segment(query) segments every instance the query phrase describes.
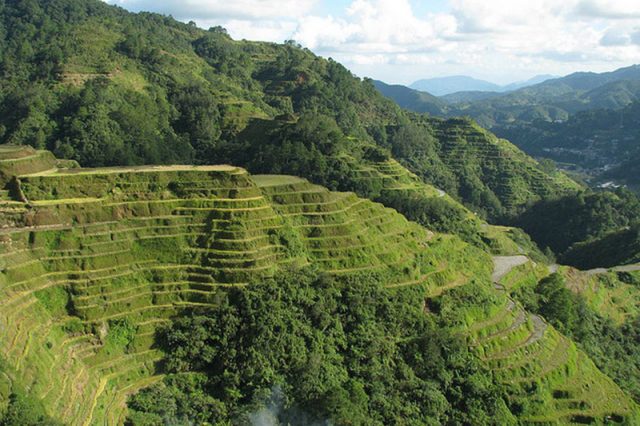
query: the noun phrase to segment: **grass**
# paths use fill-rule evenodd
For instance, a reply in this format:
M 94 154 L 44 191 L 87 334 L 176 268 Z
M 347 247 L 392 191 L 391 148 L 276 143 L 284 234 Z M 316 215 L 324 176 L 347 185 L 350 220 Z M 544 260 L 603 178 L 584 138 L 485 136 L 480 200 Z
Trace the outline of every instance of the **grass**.
M 640 291 L 637 285 L 640 280 L 640 272 L 635 271 L 626 273 L 611 271 L 596 273 L 583 272 L 569 267 L 562 267 L 558 270 L 566 279 L 567 285 L 571 290 L 583 296 L 590 307 L 604 317 L 611 320 L 619 326 L 629 319 L 637 317 L 640 312 Z
M 252 179 L 258 187 L 268 187 L 298 184 L 304 184 L 306 181 L 303 179 L 291 176 L 285 175 L 253 175 Z

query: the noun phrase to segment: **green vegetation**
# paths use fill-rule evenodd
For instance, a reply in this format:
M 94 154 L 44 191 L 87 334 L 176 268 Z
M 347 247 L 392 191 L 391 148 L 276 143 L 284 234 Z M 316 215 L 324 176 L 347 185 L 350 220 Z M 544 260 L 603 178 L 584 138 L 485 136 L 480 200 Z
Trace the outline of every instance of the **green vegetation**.
M 388 85 L 381 81 L 372 80 L 375 87 L 385 96 L 393 100 L 403 108 L 420 113 L 427 113 L 433 115 L 443 115 L 446 110 L 447 103 L 435 96 L 424 91 L 419 91 L 400 85 Z
M 420 177 L 451 194 L 456 194 L 474 211 L 482 216 L 497 220 L 516 215 L 528 204 L 580 189 L 578 185 L 557 171 L 545 171 L 543 166 L 525 155 L 508 142 L 497 138 L 468 119 L 443 120 L 415 117 L 419 123 L 395 127 L 387 142 L 394 156 Z
M 168 354 L 167 367 L 172 374 L 164 382 L 135 396 L 130 406 L 151 407 L 151 413 L 133 412 L 130 424 L 155 424 L 153 419 L 166 414 L 167 407 L 177 407 L 172 417 L 219 423 L 250 416 L 276 388 L 283 394 L 284 405 L 273 414 L 280 423 L 307 424 L 320 420 L 334 424 L 389 424 L 408 421 L 418 424 L 462 423 L 473 424 L 508 424 L 514 421 L 502 401 L 500 390 L 463 341 L 437 326 L 431 317 L 423 315 L 420 286 L 392 293 L 384 290 L 385 281 L 374 275 L 364 275 L 332 279 L 307 268 L 287 271 L 278 278 L 253 284 L 245 290 L 229 292 L 221 297 L 218 308 L 204 316 L 185 317 L 175 322 L 160 334 Z M 203 393 L 211 396 L 214 409 L 198 413 Z M 181 379 L 188 371 L 206 372 L 206 383 L 190 379 L 192 373 Z M 180 389 L 176 396 L 167 393 L 167 389 Z M 182 393 L 195 394 L 195 398 L 184 398 Z M 176 382 L 191 384 L 188 389 Z
M 554 122 L 537 120 L 530 123 L 516 122 L 494 130 L 504 137 L 512 141 L 526 152 L 537 157 L 545 157 L 567 166 L 572 165 L 579 171 L 583 170 L 592 175 L 601 174 L 603 166 L 619 164 L 638 154 L 637 137 L 639 126 L 635 118 L 640 112 L 640 102 L 634 102 L 621 109 L 599 109 L 572 114 L 565 122 Z
M 0 360 L 0 425 L 5 426 L 61 426 L 62 424 L 48 416 L 41 402 L 33 395 L 28 393 L 18 384 L 11 380 L 12 371 L 4 360 Z
M 566 286 L 564 281 L 561 275 L 555 273 L 542 279 L 535 288 L 535 292 L 538 296 L 538 311 L 550 322 L 562 331 L 570 330 L 574 329 L 577 315 L 576 308 L 570 291 Z
M 469 116 L 502 138 L 506 138 L 530 155 L 555 161 L 564 168 L 585 177 L 594 185 L 613 180 L 637 189 L 640 184 L 638 180 L 638 124 L 636 119 L 640 105 L 640 69 L 637 65 L 602 74 L 578 73 L 544 82 L 507 93 L 485 92 L 460 92 L 438 98 L 427 93 L 400 86 L 389 86 L 376 81 L 376 87 L 386 96 L 394 100 L 402 107 L 415 112 L 425 112 L 441 117 Z
M 541 83 L 505 93 L 460 92 L 434 99 L 427 97 L 407 96 L 406 91 L 395 91 L 385 90 L 386 95 L 394 99 L 404 108 L 420 112 L 435 108 L 440 109 L 440 115 L 456 116 L 465 115 L 472 117 L 485 127 L 495 130 L 502 135 L 498 129 L 507 128 L 514 124 L 519 127 L 525 123 L 534 123 L 534 128 L 543 122 L 565 121 L 572 115 L 581 111 L 604 109 L 614 110 L 624 107 L 637 100 L 640 92 L 640 66 L 635 65 L 602 74 L 578 72 L 561 78 L 550 79 Z
M 337 424 L 412 422 L 416 423 L 493 424 L 637 421 L 638 405 L 596 367 L 586 353 L 553 327 L 554 322 L 564 333 L 580 321 L 566 322 L 560 305 L 548 309 L 549 322 L 527 311 L 506 293 L 528 286 L 528 264 L 504 278 L 512 283 L 505 290 L 491 280 L 492 264 L 490 254 L 527 254 L 543 263 L 546 257 L 519 229 L 487 225 L 483 218 L 513 220 L 558 196 L 570 197 L 582 188 L 564 175 L 532 159 L 467 119 L 440 120 L 404 112 L 335 61 L 322 59 L 291 42 L 282 45 L 232 40 L 222 28 L 201 29 L 153 14 L 131 14 L 96 0 L 8 1 L 0 11 L 6 48 L 0 60 L 0 133 L 6 145 L 0 148 L 0 224 L 0 327 L 5 330 L 0 351 L 8 366 L 3 383 L 17 384 L 2 394 L 10 417 L 33 404 L 34 421 L 48 421 L 43 412 L 66 424 L 158 424 L 194 421 L 234 422 L 276 405 L 285 421 L 330 420 Z M 586 214 L 595 238 L 627 219 L 627 211 L 615 204 L 610 227 L 606 217 Z M 553 301 L 555 292 L 539 298 L 530 292 L 532 308 Z M 115 168 L 71 169 L 77 163 Z M 141 166 L 178 162 L 200 166 Z M 28 388 L 28 400 L 9 400 Z M 581 235 L 573 228 L 566 241 Z M 47 149 L 68 160 L 59 162 Z
M 470 215 L 468 211 L 461 206 L 457 205 L 442 197 L 435 197 L 431 198 L 421 197 L 419 193 L 404 194 L 399 191 L 388 191 L 378 199 L 384 204 L 395 209 L 411 220 L 419 223 L 427 228 L 438 232 L 456 234 L 466 241 L 480 245 L 479 222 L 476 218 Z
M 8 399 L 8 405 L 4 408 L 4 412 L 0 416 L 0 423 L 4 426 L 57 426 L 62 424 L 52 419 L 46 414 L 44 409 L 40 403 L 24 393 L 11 393 Z
M 0 128 L 4 143 L 30 145 L 38 149 L 48 148 L 61 158 L 76 160 L 85 167 L 169 163 L 236 164 L 256 173 L 286 173 L 301 176 L 333 189 L 354 191 L 363 196 L 371 189 L 343 176 L 367 166 L 363 158 L 380 156 L 374 145 L 392 152 L 384 155 L 399 160 L 425 183 L 436 185 L 483 216 L 495 219 L 518 212 L 525 204 L 576 187 L 567 178 L 545 171 L 505 141 L 499 141 L 470 122 L 457 120 L 442 122 L 410 115 L 379 94 L 370 80 L 360 80 L 335 61 L 322 59 L 292 43 L 281 45 L 232 40 L 221 27 L 205 31 L 155 14 L 131 14 L 98 1 L 60 0 L 48 2 L 33 0 L 27 6 L 9 1 L 2 11 L 0 19 L 7 32 L 7 51 L 0 61 L 4 79 L 0 85 Z M 343 157 L 354 151 L 362 153 L 346 162 Z M 470 163 L 461 168 L 460 160 Z
M 615 192 L 604 191 L 592 192 L 580 192 L 555 199 L 544 200 L 534 204 L 513 221 L 513 224 L 525 230 L 540 247 L 551 249 L 563 262 L 586 269 L 602 266 L 613 266 L 637 261 L 638 255 L 637 238 L 634 224 L 640 214 L 640 200 L 628 190 L 620 189 Z
M 611 267 L 619 265 L 631 264 L 640 262 L 640 226 L 637 222 L 629 227 L 618 231 L 614 231 L 599 238 L 578 243 L 572 246 L 562 257 L 563 262 L 580 268 L 587 269 L 594 266 L 603 267 Z
M 560 271 L 542 279 L 536 284 L 530 282 L 528 291 L 518 291 L 513 294 L 531 310 L 539 313 L 565 334 L 575 340 L 578 344 L 594 361 L 598 367 L 616 381 L 619 386 L 631 394 L 636 401 L 640 400 L 640 347 L 637 330 L 639 318 L 640 295 L 637 285 L 640 281 L 636 273 L 621 272 L 592 275 L 583 274 L 573 270 L 564 268 Z M 627 298 L 623 303 L 623 296 Z

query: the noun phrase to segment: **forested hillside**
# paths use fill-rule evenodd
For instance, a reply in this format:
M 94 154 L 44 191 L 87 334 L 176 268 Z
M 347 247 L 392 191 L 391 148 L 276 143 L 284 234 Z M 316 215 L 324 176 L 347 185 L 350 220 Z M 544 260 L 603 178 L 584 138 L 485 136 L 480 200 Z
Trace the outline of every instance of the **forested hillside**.
M 640 102 L 634 102 L 620 109 L 601 109 L 576 113 L 564 122 L 557 123 L 541 120 L 530 123 L 515 122 L 497 129 L 501 135 L 516 142 L 520 148 L 537 157 L 547 157 L 588 174 L 598 182 L 614 178 L 635 187 L 638 183 L 638 175 L 625 170 L 640 153 L 640 124 L 637 119 L 640 112 Z M 628 163 L 619 170 L 613 170 L 624 163 Z
M 560 262 L 585 269 L 600 267 L 609 267 L 637 262 L 640 258 L 640 249 L 635 242 L 632 230 L 636 227 L 640 216 L 640 201 L 636 195 L 627 189 L 620 188 L 615 191 L 586 191 L 542 201 L 533 204 L 511 222 L 511 225 L 521 227 L 542 248 L 555 254 Z
M 7 147 L 0 152 L 0 167 L 9 178 L 3 198 L 0 288 L 0 326 L 8 332 L 0 347 L 3 364 L 0 417 L 6 425 L 73 424 L 159 425 L 180 423 L 247 424 L 258 416 L 282 424 L 392 424 L 410 420 L 419 424 L 517 424 L 521 422 L 600 422 L 635 423 L 640 411 L 632 398 L 598 368 L 584 352 L 539 315 L 529 313 L 499 286 L 490 254 L 454 236 L 432 232 L 391 209 L 349 193 L 333 192 L 300 178 L 280 175 L 251 175 L 236 166 L 150 166 L 83 169 L 54 158 L 49 152 Z
M 443 114 L 446 108 L 447 103 L 436 96 L 424 91 L 420 91 L 401 85 L 390 85 L 381 81 L 373 80 L 373 84 L 380 93 L 387 97 L 392 99 L 402 107 L 406 109 L 420 113 L 427 113 L 438 116 Z
M 287 140 L 285 150 L 280 133 L 269 141 L 274 171 L 301 174 L 335 189 L 348 189 L 333 184 L 328 174 L 335 170 L 335 157 L 355 145 L 374 144 L 384 149 L 428 183 L 441 185 L 450 195 L 490 218 L 513 214 L 528 202 L 578 187 L 561 176 L 547 173 L 542 167 L 518 154 L 516 149 L 463 121 L 433 122 L 409 115 L 380 95 L 369 80 L 361 81 L 338 63 L 318 57 L 290 42 L 283 45 L 232 40 L 221 27 L 206 31 L 154 14 L 134 15 L 96 1 L 83 2 L 70 0 L 6 2 L 2 15 L 5 51 L 0 67 L 3 76 L 0 103 L 3 142 L 51 149 L 58 157 L 76 160 L 85 166 L 122 165 L 161 163 L 231 163 L 251 167 L 247 153 L 266 149 L 264 138 L 244 139 L 244 146 L 238 143 L 240 136 L 265 120 L 278 122 L 283 131 L 296 134 L 296 120 L 305 118 L 329 137 L 322 140 Z M 469 157 L 486 156 L 489 166 L 460 166 L 450 152 Z M 501 183 L 502 168 L 497 158 L 508 157 L 513 168 L 506 171 L 512 183 Z M 311 175 L 305 164 L 318 168 Z

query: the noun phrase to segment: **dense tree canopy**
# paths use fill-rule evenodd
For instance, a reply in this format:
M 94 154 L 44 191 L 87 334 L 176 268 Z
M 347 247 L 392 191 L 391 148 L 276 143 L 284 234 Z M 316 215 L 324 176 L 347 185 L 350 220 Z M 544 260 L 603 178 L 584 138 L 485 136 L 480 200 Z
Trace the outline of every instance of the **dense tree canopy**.
M 464 342 L 437 325 L 424 313 L 419 292 L 411 290 L 388 293 L 375 275 L 354 277 L 337 280 L 322 276 L 309 269 L 303 269 L 253 284 L 245 291 L 234 291 L 220 295 L 219 308 L 205 315 L 196 315 L 177 320 L 162 333 L 161 340 L 168 354 L 167 369 L 172 373 L 164 383 L 143 391 L 132 399 L 130 424 L 159 424 L 160 418 L 166 421 L 193 418 L 214 423 L 248 416 L 266 406 L 276 397 L 280 399 L 277 419 L 285 424 L 297 418 L 297 424 L 329 421 L 333 424 L 506 424 L 511 420 L 504 412 L 500 391 Z
M 606 234 L 631 225 L 635 222 L 640 215 L 640 202 L 634 194 L 627 190 L 620 189 L 615 192 L 603 191 L 594 192 L 584 191 L 554 199 L 544 200 L 534 204 L 523 213 L 513 223 L 523 229 L 542 247 L 548 247 L 561 256 L 574 244 L 602 237 Z M 601 266 L 596 256 L 590 259 L 578 260 L 577 250 L 573 255 L 568 256 L 565 260 L 578 262 L 581 267 Z M 630 252 L 627 257 L 631 260 L 636 254 Z M 612 253 L 611 258 L 624 259 L 624 256 L 615 256 Z M 614 266 L 615 263 L 607 264 L 602 266 Z

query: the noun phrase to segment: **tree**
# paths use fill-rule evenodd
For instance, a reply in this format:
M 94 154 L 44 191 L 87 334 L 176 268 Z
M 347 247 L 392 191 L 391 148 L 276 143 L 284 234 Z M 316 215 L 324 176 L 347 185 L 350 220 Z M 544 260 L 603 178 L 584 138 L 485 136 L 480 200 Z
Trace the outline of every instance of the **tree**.
M 573 329 L 577 318 L 576 307 L 572 293 L 566 286 L 565 278 L 560 273 L 554 273 L 544 278 L 536 286 L 536 291 L 539 295 L 539 311 L 548 321 L 561 330 L 565 331 L 569 331 Z

